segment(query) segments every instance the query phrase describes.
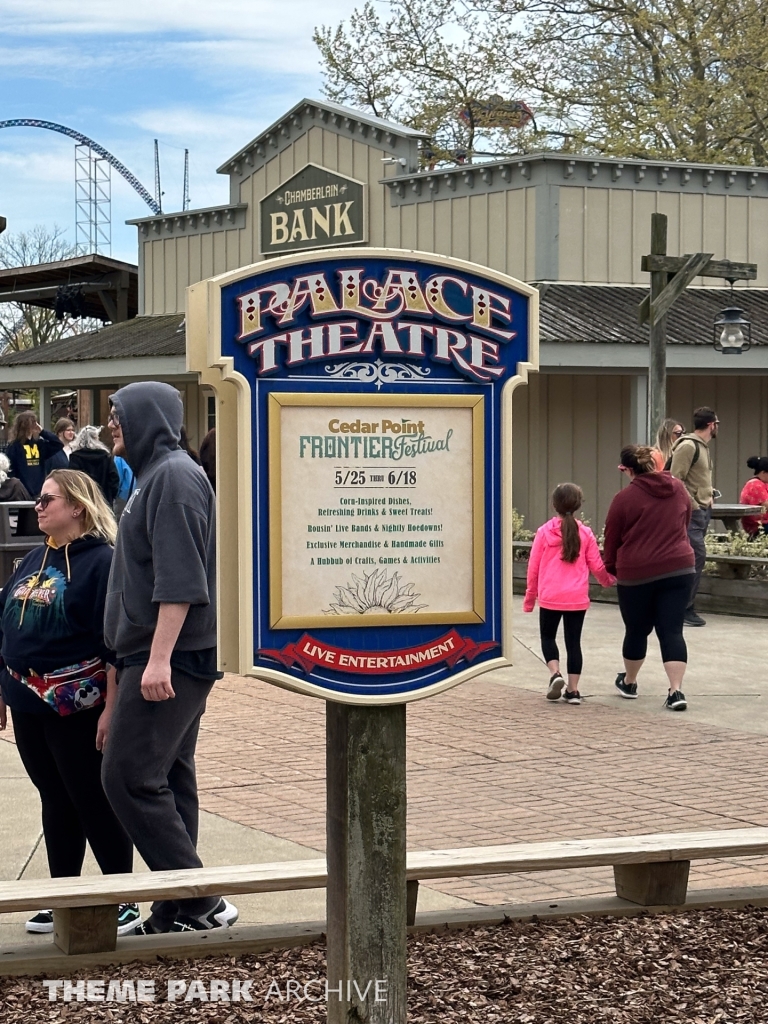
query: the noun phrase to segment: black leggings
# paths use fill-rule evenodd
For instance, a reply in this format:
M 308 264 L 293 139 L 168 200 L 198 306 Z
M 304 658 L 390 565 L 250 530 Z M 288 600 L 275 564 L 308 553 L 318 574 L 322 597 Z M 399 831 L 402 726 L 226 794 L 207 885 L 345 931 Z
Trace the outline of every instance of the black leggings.
M 540 628 L 542 652 L 546 662 L 560 660 L 556 638 L 561 618 L 564 626 L 564 636 L 567 654 L 567 671 L 569 675 L 580 675 L 582 671 L 583 661 L 580 643 L 582 630 L 586 611 L 560 611 L 540 608 Z
M 11 711 L 17 748 L 26 771 L 39 792 L 42 804 L 42 822 L 51 877 L 79 876 L 82 868 L 87 840 L 103 874 L 132 872 L 132 843 L 109 804 L 101 784 L 101 754 L 95 747 L 96 731 L 101 708 L 85 710 L 66 716 L 55 714 L 40 715 Z
M 632 586 L 618 585 L 617 590 L 620 609 L 625 628 L 623 655 L 626 660 L 639 661 L 646 657 L 648 636 L 654 629 L 658 638 L 663 662 L 687 662 L 687 649 L 683 634 L 684 615 L 689 602 L 695 574 L 686 574 Z

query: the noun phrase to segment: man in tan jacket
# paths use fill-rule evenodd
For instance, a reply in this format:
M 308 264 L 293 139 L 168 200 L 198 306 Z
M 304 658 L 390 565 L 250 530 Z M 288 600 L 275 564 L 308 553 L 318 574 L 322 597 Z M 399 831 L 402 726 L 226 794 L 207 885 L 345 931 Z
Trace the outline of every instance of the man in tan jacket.
M 670 469 L 671 473 L 683 482 L 691 498 L 693 510 L 688 530 L 688 536 L 696 558 L 690 601 L 685 614 L 685 624 L 692 626 L 702 626 L 707 623 L 695 610 L 694 603 L 706 559 L 705 536 L 710 522 L 713 499 L 712 461 L 709 443 L 717 435 L 719 423 L 716 413 L 709 407 L 700 407 L 693 412 L 694 430 L 692 434 L 683 435 L 674 446 Z

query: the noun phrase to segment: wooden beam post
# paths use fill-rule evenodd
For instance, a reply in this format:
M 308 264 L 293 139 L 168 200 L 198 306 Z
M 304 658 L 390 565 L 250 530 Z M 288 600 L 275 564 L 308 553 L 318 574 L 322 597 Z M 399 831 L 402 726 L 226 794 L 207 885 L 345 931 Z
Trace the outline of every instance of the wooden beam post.
M 649 443 L 653 446 L 659 428 L 666 417 L 666 389 L 667 385 L 666 358 L 666 314 L 654 323 L 652 314 L 654 303 L 663 290 L 667 282 L 667 273 L 656 271 L 650 274 L 650 307 L 651 313 L 648 392 L 649 396 Z M 667 247 L 667 218 L 665 214 L 653 213 L 651 219 L 651 255 L 666 255 Z
M 406 1024 L 406 705 L 382 706 L 353 706 L 327 702 L 327 944 L 328 1024 Z
M 650 862 L 635 864 L 622 864 L 614 866 L 614 876 L 617 896 L 631 902 L 646 906 L 679 906 L 685 904 L 687 896 L 687 887 L 690 865 L 690 860 L 678 861 Z
M 67 909 L 53 909 L 54 944 L 65 953 L 69 955 L 103 952 L 113 952 L 116 948 L 118 920 L 118 905 L 112 905 L 82 907 Z

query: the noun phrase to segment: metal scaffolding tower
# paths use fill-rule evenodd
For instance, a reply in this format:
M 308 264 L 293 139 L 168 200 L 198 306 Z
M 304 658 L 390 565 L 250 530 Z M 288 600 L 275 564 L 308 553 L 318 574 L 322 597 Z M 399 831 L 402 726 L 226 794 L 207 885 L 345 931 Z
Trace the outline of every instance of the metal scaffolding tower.
M 111 166 L 108 160 L 94 151 L 89 143 L 76 143 L 75 148 L 76 255 L 98 254 L 111 255 Z

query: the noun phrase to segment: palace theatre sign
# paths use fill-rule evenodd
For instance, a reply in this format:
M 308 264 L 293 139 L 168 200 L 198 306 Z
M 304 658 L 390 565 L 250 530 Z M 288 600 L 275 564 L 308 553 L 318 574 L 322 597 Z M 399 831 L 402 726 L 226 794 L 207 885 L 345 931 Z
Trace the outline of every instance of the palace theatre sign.
M 366 185 L 312 164 L 309 164 L 261 201 L 261 252 L 266 255 L 364 243 L 368 239 L 365 208 Z

